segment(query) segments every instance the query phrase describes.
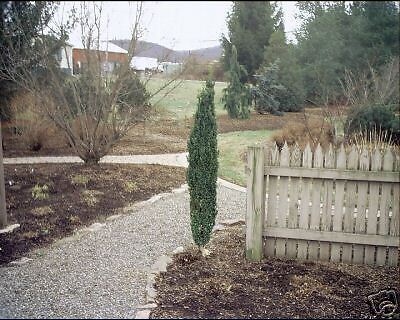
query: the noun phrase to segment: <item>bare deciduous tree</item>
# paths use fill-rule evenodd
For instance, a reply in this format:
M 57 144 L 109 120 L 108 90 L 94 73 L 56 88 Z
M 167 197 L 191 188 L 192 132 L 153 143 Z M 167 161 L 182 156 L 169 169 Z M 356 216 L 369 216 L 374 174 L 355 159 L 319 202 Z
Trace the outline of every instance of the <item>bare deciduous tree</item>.
M 0 74 L 0 77 L 8 77 L 30 92 L 41 101 L 41 111 L 53 121 L 64 133 L 69 143 L 77 155 L 89 164 L 98 163 L 101 158 L 109 152 L 111 148 L 137 124 L 146 120 L 151 114 L 150 98 L 173 83 L 179 75 L 173 78 L 151 94 L 146 91 L 146 82 L 140 80 L 139 76 L 131 69 L 131 61 L 135 54 L 138 41 L 142 33 L 140 21 L 143 13 L 143 7 L 141 2 L 136 3 L 136 11 L 132 26 L 130 43 L 126 57 L 112 73 L 106 71 L 107 53 L 102 50 L 101 31 L 102 6 L 96 3 L 89 4 L 83 1 L 78 11 L 73 16 L 73 22 L 79 24 L 84 53 L 84 63 L 81 74 L 70 76 L 62 72 L 54 59 L 54 44 L 58 41 L 66 42 L 66 26 L 59 26 L 57 32 L 48 33 L 42 32 L 41 37 L 35 40 L 42 59 L 40 67 L 33 71 L 27 68 L 8 68 L 6 73 Z

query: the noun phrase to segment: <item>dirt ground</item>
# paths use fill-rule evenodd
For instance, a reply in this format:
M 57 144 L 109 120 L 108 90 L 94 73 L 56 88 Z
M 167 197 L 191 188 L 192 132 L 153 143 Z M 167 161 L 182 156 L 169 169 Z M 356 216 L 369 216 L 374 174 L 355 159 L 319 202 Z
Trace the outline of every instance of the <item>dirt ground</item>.
M 185 181 L 185 168 L 166 167 L 155 165 L 134 165 L 102 164 L 98 166 L 46 164 L 42 165 L 5 165 L 6 201 L 9 224 L 19 223 L 21 227 L 10 233 L 0 235 L 0 265 L 16 259 L 22 256 L 31 249 L 42 247 L 58 239 L 72 234 L 75 229 L 97 222 L 104 221 L 106 217 L 115 214 L 117 209 L 138 201 L 146 200 L 155 194 L 169 191 L 182 185 Z
M 185 137 L 189 135 L 189 128 L 182 134 L 182 130 L 176 122 L 162 121 L 155 124 L 147 124 L 146 126 L 139 124 L 129 132 L 127 136 L 122 139 L 111 149 L 110 154 L 117 155 L 153 154 L 185 152 L 187 143 L 185 139 L 181 138 L 181 134 Z M 27 145 L 23 136 L 19 136 L 11 133 L 12 124 L 8 123 L 3 130 L 4 157 L 35 156 L 61 156 L 74 155 L 73 149 L 68 144 L 64 136 L 59 132 L 52 132 L 51 135 L 47 136 L 42 139 L 43 143 L 43 147 L 36 151 L 31 150 Z
M 175 256 L 172 263 L 163 274 L 156 279 L 158 307 L 152 311 L 150 318 L 265 318 L 374 318 L 367 296 L 385 289 L 399 289 L 399 268 L 361 266 L 329 263 L 302 262 L 275 258 L 266 258 L 259 262 L 247 262 L 244 257 L 245 239 L 244 226 L 234 226 L 216 233 L 209 245 L 210 256 L 204 258 L 193 248 L 189 248 L 184 252 Z M 397 290 L 398 302 L 400 297 Z
M 139 124 L 129 132 L 127 136 L 117 143 L 112 149 L 110 153 L 115 155 L 172 153 L 185 152 L 187 148 L 187 142 L 194 119 L 175 120 L 173 119 L 159 119 L 144 124 Z M 68 145 L 66 140 L 60 132 L 53 132 L 48 136 L 42 138 L 43 142 L 43 147 L 37 151 L 30 150 L 24 143 L 23 137 L 11 133 L 13 123 L 5 123 L 3 126 L 4 148 L 4 157 L 31 156 L 37 156 L 52 155 L 56 156 L 67 155 L 73 155 L 73 151 Z M 234 131 L 255 130 L 273 130 L 282 128 L 286 123 L 291 121 L 295 122 L 304 121 L 304 113 L 285 113 L 283 117 L 267 114 L 263 115 L 253 112 L 249 120 L 230 119 L 227 115 L 217 116 L 218 133 L 225 133 Z M 311 118 L 321 117 L 321 109 L 306 109 L 306 117 Z
M 281 129 L 286 123 L 291 122 L 304 122 L 304 112 L 286 112 L 283 116 L 279 116 L 268 114 L 260 114 L 253 112 L 251 115 L 250 119 L 243 120 L 237 119 L 230 119 L 228 115 L 223 115 L 218 117 L 218 129 L 219 133 L 224 133 L 236 131 L 255 130 L 272 130 Z M 307 119 L 316 118 L 321 118 L 321 109 L 306 109 L 305 111 Z

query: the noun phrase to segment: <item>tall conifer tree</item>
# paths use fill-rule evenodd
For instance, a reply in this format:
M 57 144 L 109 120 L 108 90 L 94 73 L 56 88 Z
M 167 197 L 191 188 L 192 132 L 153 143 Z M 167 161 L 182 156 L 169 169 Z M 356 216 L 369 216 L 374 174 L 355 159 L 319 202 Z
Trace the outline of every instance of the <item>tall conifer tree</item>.
M 189 164 L 187 174 L 187 181 L 189 186 L 191 227 L 192 234 L 194 241 L 203 253 L 204 245 L 209 242 L 217 213 L 216 202 L 216 189 L 218 165 L 217 136 L 217 128 L 215 116 L 214 93 L 214 81 L 208 80 L 205 87 L 200 93 L 198 97 L 198 106 L 195 116 L 195 120 L 188 143 L 188 149 L 189 153 L 188 160 Z

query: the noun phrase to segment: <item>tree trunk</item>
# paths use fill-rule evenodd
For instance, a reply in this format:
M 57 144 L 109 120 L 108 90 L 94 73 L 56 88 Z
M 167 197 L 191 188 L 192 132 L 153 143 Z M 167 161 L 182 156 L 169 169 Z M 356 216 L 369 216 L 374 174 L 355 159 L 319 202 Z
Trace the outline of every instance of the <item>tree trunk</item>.
M 100 160 L 100 157 L 94 156 L 95 155 L 90 155 L 83 158 L 81 159 L 84 161 L 85 165 L 98 165 Z
M 6 228 L 7 222 L 6 204 L 5 199 L 5 184 L 4 177 L 3 156 L 2 135 L 1 123 L 1 119 L 0 122 L 0 229 Z

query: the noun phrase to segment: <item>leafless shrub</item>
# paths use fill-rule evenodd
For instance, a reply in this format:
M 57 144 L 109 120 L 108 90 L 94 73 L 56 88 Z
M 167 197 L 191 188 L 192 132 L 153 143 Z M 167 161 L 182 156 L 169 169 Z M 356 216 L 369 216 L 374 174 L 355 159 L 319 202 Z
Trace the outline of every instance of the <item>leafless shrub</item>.
M 286 124 L 283 128 L 275 133 L 272 137 L 272 141 L 275 141 L 279 148 L 282 148 L 285 142 L 286 141 L 289 146 L 297 143 L 300 148 L 304 148 L 308 142 L 312 148 L 316 147 L 319 142 L 323 148 L 327 148 L 331 142 L 333 144 L 335 143 L 334 138 L 333 128 L 326 121 L 314 119 L 307 122 L 290 122 Z
M 348 141 L 349 146 L 354 144 L 359 150 L 365 149 L 372 153 L 374 150 L 378 150 L 384 153 L 388 149 L 392 148 L 396 148 L 396 144 L 394 143 L 390 134 L 386 131 L 376 127 L 372 130 L 361 130 L 358 132 L 351 135 Z
M 50 140 L 57 130 L 53 123 L 46 118 L 45 115 L 40 112 L 41 108 L 40 106 L 41 100 L 28 92 L 21 92 L 15 96 L 11 102 L 11 109 L 14 116 L 13 122 L 14 128 L 12 131 L 16 138 L 31 151 L 38 151 L 44 147 L 49 145 Z

